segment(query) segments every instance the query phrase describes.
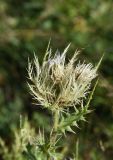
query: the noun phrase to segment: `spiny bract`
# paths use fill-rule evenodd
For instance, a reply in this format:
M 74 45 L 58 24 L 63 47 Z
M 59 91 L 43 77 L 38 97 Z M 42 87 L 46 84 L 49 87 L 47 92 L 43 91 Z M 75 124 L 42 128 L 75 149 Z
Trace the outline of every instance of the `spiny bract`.
M 66 108 L 70 106 L 74 106 L 79 103 L 81 103 L 86 96 L 90 87 L 92 79 L 94 79 L 97 75 L 96 70 L 97 72 L 97 67 L 93 67 L 92 63 L 86 64 L 85 62 L 81 63 L 80 64 L 80 60 L 75 66 L 75 62 L 78 60 L 76 58 L 80 51 L 76 51 L 70 61 L 66 64 L 65 57 L 66 59 L 66 52 L 67 52 L 70 45 L 68 45 L 64 50 L 62 54 L 60 54 L 58 50 L 53 57 L 51 54 L 51 50 L 48 46 L 45 56 L 43 60 L 42 65 L 40 65 L 37 57 L 35 55 L 33 63 L 29 62 L 28 65 L 28 74 L 30 81 L 31 79 L 31 84 L 28 84 L 32 95 L 36 101 L 43 106 L 46 107 L 51 110 L 57 110 L 62 111 Z

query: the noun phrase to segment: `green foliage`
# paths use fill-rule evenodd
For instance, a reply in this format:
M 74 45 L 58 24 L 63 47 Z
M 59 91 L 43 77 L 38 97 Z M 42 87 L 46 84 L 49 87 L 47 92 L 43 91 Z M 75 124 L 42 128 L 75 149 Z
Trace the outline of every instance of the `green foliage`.
M 81 121 L 85 121 L 85 117 L 84 116 L 88 113 L 89 113 L 88 109 L 87 111 L 85 107 L 83 108 L 79 110 L 77 110 L 77 108 L 75 113 L 71 113 L 69 114 L 68 112 L 66 118 L 63 117 L 63 115 L 60 123 L 58 127 L 58 130 L 63 132 L 64 134 L 65 132 L 66 131 L 73 132 L 73 133 L 75 132 L 71 129 L 71 125 L 72 126 L 78 127 L 78 122 Z

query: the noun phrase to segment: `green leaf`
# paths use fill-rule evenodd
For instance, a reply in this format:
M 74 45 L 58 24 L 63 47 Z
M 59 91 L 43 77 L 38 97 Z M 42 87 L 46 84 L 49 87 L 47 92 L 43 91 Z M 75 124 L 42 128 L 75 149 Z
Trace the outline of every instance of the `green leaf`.
M 77 111 L 79 112 L 70 113 L 72 114 L 67 114 L 67 117 L 62 116 L 62 118 L 60 124 L 58 126 L 58 131 L 65 133 L 65 131 L 67 131 L 75 133 L 72 129 L 71 126 L 79 127 L 78 124 L 79 121 L 85 121 L 85 119 L 84 115 L 88 114 L 90 111 L 85 109 L 85 108 L 86 107 L 82 108 L 79 110 Z

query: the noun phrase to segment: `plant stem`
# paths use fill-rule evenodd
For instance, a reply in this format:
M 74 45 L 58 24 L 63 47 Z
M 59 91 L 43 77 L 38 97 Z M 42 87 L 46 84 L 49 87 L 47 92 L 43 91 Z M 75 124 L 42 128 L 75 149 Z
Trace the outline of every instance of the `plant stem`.
M 56 140 L 57 136 L 57 131 L 59 119 L 59 111 L 56 110 L 54 113 L 53 118 L 53 128 L 52 133 L 50 139 L 51 144 L 55 145 Z
M 76 145 L 76 151 L 75 160 L 78 160 L 78 157 L 79 153 L 78 155 L 79 150 L 78 152 L 79 142 L 79 140 L 77 140 Z
M 54 132 L 57 132 L 58 123 L 59 119 L 59 111 L 55 111 L 54 116 L 54 125 L 53 126 Z

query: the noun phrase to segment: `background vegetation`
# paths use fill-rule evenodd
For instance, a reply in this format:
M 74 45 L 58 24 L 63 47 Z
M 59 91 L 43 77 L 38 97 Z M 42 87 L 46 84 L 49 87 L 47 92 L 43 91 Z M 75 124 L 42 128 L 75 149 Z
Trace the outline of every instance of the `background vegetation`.
M 70 53 L 73 53 L 75 49 L 79 48 L 81 51 L 81 59 L 85 57 L 89 63 L 90 61 L 96 64 L 104 52 L 105 54 L 102 64 L 99 70 L 99 75 L 100 79 L 91 106 L 93 112 L 87 117 L 88 123 L 80 123 L 80 129 L 76 129 L 77 134 L 74 136 L 68 133 L 67 140 L 67 145 L 70 141 L 69 151 L 66 155 L 70 155 L 75 151 L 75 147 L 71 148 L 70 146 L 75 146 L 77 137 L 79 137 L 79 154 L 82 160 L 113 160 L 113 100 L 113 95 L 113 0 L 84 0 L 80 1 L 76 0 L 34 0 L 0 0 L 0 136 L 4 139 L 6 144 L 10 148 L 14 139 L 13 131 L 19 128 L 19 117 L 21 113 L 23 116 L 27 115 L 30 122 L 36 129 L 40 126 L 46 127 L 46 132 L 48 132 L 50 125 L 50 116 L 48 112 L 40 107 L 32 104 L 32 100 L 27 85 L 27 69 L 28 57 L 33 58 L 34 52 L 38 55 L 40 62 L 41 62 L 49 40 L 51 37 L 51 44 L 54 52 L 58 47 L 60 51 L 71 41 L 71 46 L 70 51 L 67 56 L 70 57 Z M 2 154 L 0 158 L 2 160 Z

